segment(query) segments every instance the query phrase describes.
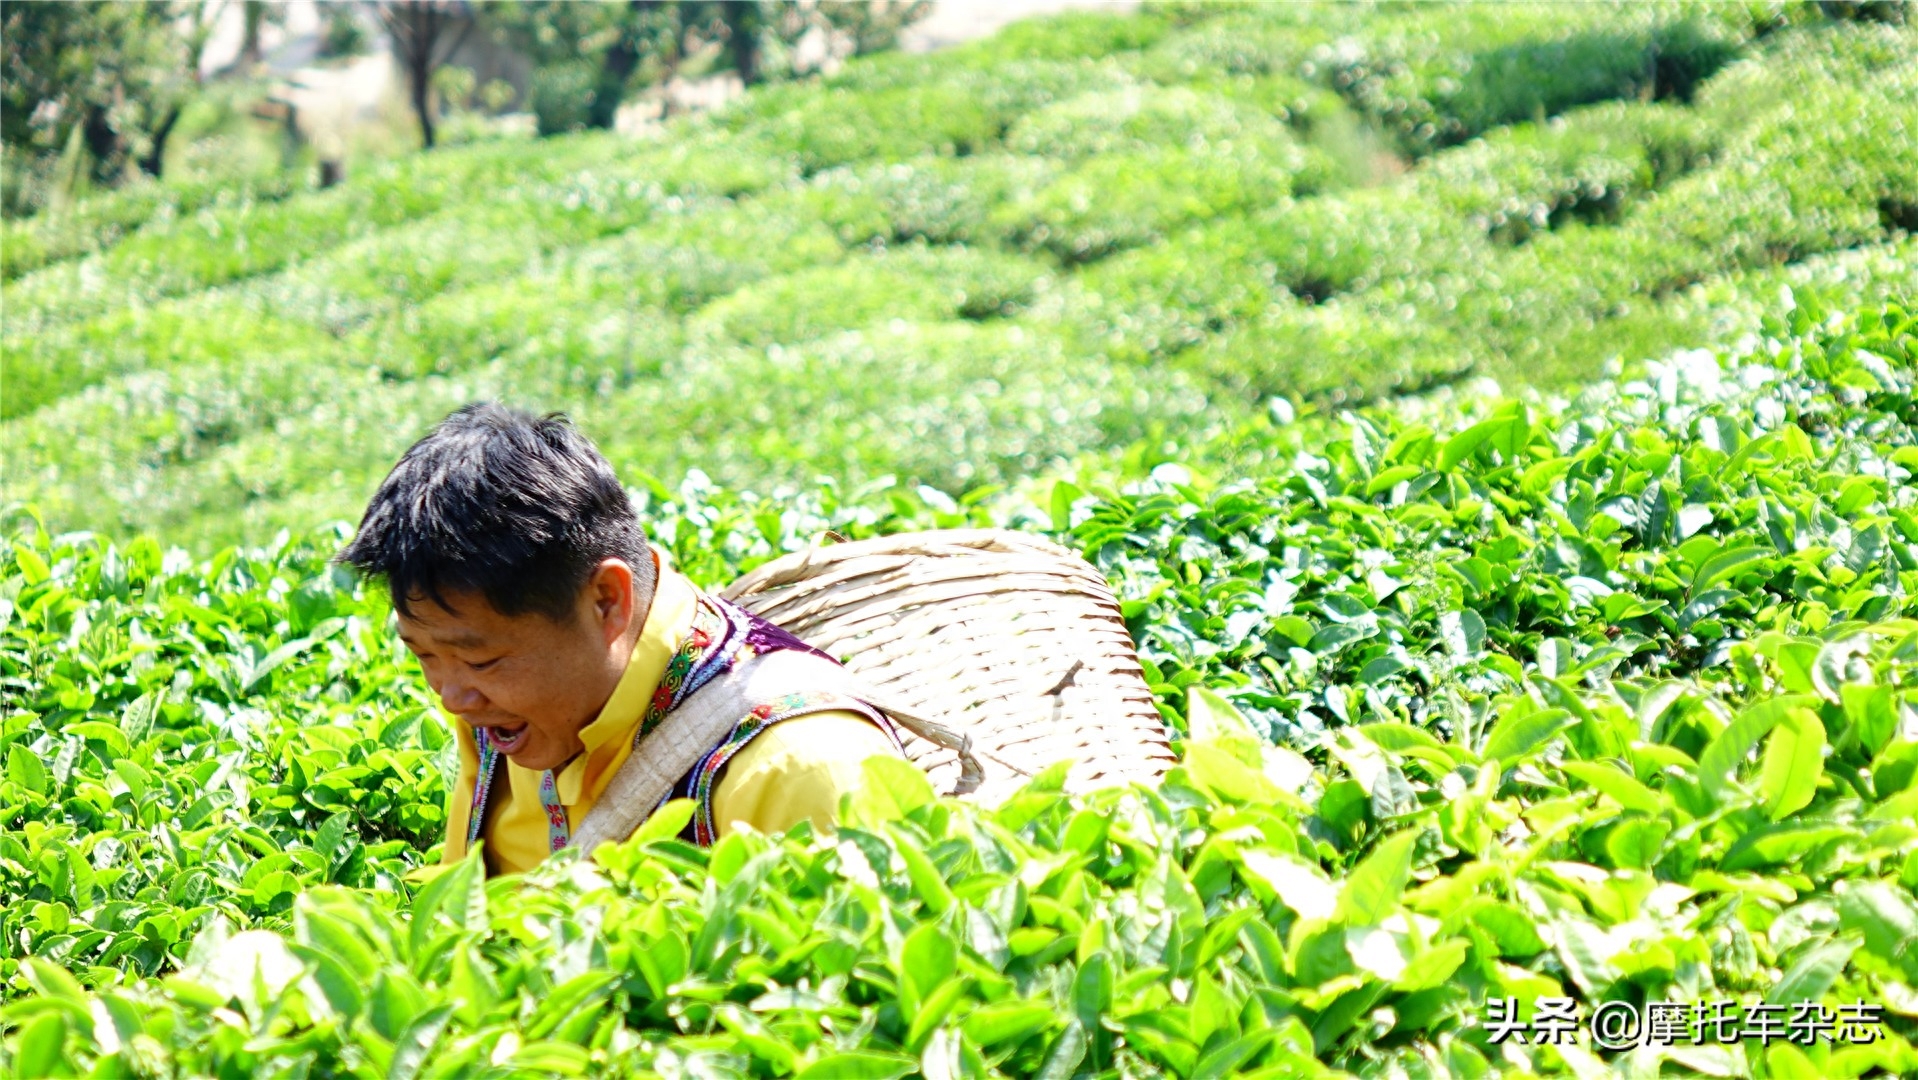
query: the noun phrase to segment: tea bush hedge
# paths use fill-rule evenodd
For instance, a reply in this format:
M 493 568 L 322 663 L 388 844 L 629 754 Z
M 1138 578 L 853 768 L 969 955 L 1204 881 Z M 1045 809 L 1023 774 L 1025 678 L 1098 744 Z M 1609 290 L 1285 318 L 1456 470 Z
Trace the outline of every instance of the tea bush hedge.
M 729 341 L 803 351 L 822 335 L 990 316 L 1061 348 L 1065 370 L 1129 367 L 1098 393 L 1067 393 L 1078 430 L 1118 437 L 1091 410 L 1131 410 L 1116 387 L 1169 378 L 1207 397 L 1196 427 L 1228 427 L 1266 409 L 1266 399 L 1357 403 L 1482 375 L 1513 385 L 1570 387 L 1620 362 L 1753 333 L 1781 283 L 1813 285 L 1866 305 L 1913 287 L 1915 27 L 1827 16 L 1812 5 L 1613 4 L 1442 9 L 1393 5 L 1200 5 L 1064 15 L 934 54 L 862 57 L 829 78 L 757 88 L 734 105 L 636 138 L 597 133 L 465 145 L 363 170 L 328 192 L 123 193 L 24 229 L 95 230 L 92 240 L 49 240 L 0 282 L 6 497 L 37 502 L 60 525 L 231 542 L 349 512 L 402 427 L 461 395 L 509 388 L 532 407 L 636 416 L 671 397 L 660 377 Z M 884 418 L 859 454 L 826 456 L 916 483 L 923 453 L 900 433 L 926 404 L 907 381 L 881 379 L 898 397 L 861 396 Z M 739 438 L 725 478 L 762 487 L 809 466 L 755 455 L 814 444 L 805 436 Z M 951 306 L 893 256 L 923 243 L 969 297 Z M 746 364 L 714 366 L 738 382 L 701 398 L 750 411 L 761 397 Z M 1192 433 L 1193 415 L 1181 390 L 1143 424 Z M 368 433 L 330 465 L 278 446 L 336 446 L 340 430 Z M 627 468 L 687 468 L 679 451 L 635 449 Z M 661 446 L 685 446 L 680 410 L 648 418 Z M 927 386 L 954 387 L 1017 350 L 930 378 Z M 154 452 L 131 432 L 181 432 L 183 453 Z M 1004 462 L 939 463 L 941 477 L 990 475 Z M 824 288 L 833 302 L 779 313 L 785 303 Z M 1682 62 L 1697 78 L 1680 94 L 1670 64 Z
M 808 269 L 757 282 L 705 306 L 687 327 L 696 338 L 712 337 L 751 346 L 801 343 L 828 333 L 899 322 L 934 322 L 961 317 L 980 319 L 1008 314 L 1032 301 L 1036 289 L 1049 277 L 1045 265 L 1002 253 L 959 246 L 928 247 L 922 244 L 880 251 L 877 255 L 856 256 L 836 265 Z
M 140 182 L 86 199 L 67 211 L 0 223 L 0 279 L 12 279 L 48 264 L 74 258 L 111 245 L 155 218 L 190 214 L 212 205 L 244 201 L 275 201 L 293 195 L 295 186 L 288 177 L 258 178 L 239 185 L 212 179 L 166 184 Z
M 1329 68 L 1333 83 L 1360 108 L 1397 133 L 1407 148 L 1418 154 L 1457 143 L 1501 125 L 1600 101 L 1643 97 L 1684 100 L 1742 50 L 1743 39 L 1757 29 L 1746 10 L 1712 5 L 1647 5 L 1626 9 L 1593 7 L 1545 9 L 1468 8 L 1458 12 L 1429 10 L 1412 15 L 1375 39 L 1342 38 L 1312 57 Z
M 992 812 L 937 798 L 911 767 L 874 765 L 837 835 L 735 836 L 707 851 L 677 842 L 674 812 L 589 866 L 564 855 L 527 877 L 484 882 L 474 859 L 429 876 L 449 765 L 447 734 L 390 628 L 382 600 L 323 563 L 345 528 L 198 559 L 144 537 L 121 545 L 18 518 L 0 565 L 0 676 L 8 690 L 0 781 L 0 1067 L 13 1075 L 1183 1075 L 1904 1075 L 1918 1068 L 1918 617 L 1918 317 L 1896 305 L 1839 313 L 1789 298 L 1745 345 L 1642 365 L 1571 400 L 1454 393 L 1356 413 L 1276 414 L 1226 434 L 1180 463 L 1149 444 L 1055 484 L 953 501 L 930 488 L 822 483 L 764 498 L 689 479 L 634 490 L 655 538 L 694 579 L 712 584 L 820 536 L 987 522 L 1039 529 L 1087 554 L 1112 580 L 1183 758 L 1161 787 L 1066 798 L 1053 770 Z M 1881 1008 L 1805 1036 L 1606 1047 L 1494 1038 L 1488 1003 L 1564 996 L 1587 1018 L 1602 1004 L 1731 1002 L 1735 1022 L 1760 1025 L 1765 1004 Z

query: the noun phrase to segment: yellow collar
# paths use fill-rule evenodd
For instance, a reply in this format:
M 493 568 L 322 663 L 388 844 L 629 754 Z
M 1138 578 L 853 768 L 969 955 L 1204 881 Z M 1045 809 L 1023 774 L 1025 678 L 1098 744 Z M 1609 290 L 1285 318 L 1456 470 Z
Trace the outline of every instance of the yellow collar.
M 655 592 L 626 670 L 599 715 L 578 733 L 585 749 L 555 775 L 556 792 L 562 805 L 575 806 L 589 790 L 596 797 L 612 766 L 624 758 L 618 751 L 631 744 L 646 711 L 663 678 L 667 664 L 691 627 L 697 592 L 690 580 L 670 567 L 655 548 L 651 551 L 657 571 Z

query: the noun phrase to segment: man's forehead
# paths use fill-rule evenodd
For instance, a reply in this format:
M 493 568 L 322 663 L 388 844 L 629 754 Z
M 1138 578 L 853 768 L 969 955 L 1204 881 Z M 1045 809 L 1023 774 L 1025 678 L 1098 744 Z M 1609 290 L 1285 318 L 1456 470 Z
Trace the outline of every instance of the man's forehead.
M 422 629 L 417 624 L 410 628 L 407 620 L 402 619 L 400 635 L 403 641 L 416 644 L 423 639 L 432 643 L 446 646 L 466 648 L 483 646 L 489 640 L 486 635 L 467 628 L 437 631 L 433 629 Z
M 462 647 L 482 645 L 505 628 L 499 625 L 506 621 L 482 596 L 456 594 L 437 599 L 422 594 L 407 597 L 406 611 L 395 611 L 402 639 L 412 642 L 422 639 L 449 646 Z

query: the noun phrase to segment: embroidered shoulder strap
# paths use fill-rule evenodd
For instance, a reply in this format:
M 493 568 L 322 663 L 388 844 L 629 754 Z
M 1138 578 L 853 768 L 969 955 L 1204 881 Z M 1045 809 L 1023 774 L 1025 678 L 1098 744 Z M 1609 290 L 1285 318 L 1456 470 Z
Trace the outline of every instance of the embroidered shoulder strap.
M 696 769 L 692 788 L 701 808 L 695 819 L 695 840 L 709 844 L 714 833 L 711 811 L 712 784 L 720 768 L 752 738 L 774 723 L 813 712 L 847 709 L 869 717 L 891 736 L 892 730 L 881 713 L 844 688 L 851 682 L 842 666 L 815 650 L 803 647 L 755 654 L 716 677 L 673 710 L 624 763 L 573 836 L 572 845 L 589 853 L 596 844 L 629 836 L 672 792 L 680 780 Z
M 700 846 L 710 846 L 716 841 L 718 832 L 713 800 L 719 774 L 730 761 L 754 739 L 779 722 L 814 713 L 829 711 L 848 711 L 864 716 L 886 733 L 895 751 L 904 756 L 898 737 L 883 715 L 861 700 L 833 691 L 810 691 L 786 694 L 772 701 L 756 705 L 736 721 L 732 731 L 682 778 L 668 794 L 689 797 L 695 801 L 695 813 L 690 826 L 691 840 Z

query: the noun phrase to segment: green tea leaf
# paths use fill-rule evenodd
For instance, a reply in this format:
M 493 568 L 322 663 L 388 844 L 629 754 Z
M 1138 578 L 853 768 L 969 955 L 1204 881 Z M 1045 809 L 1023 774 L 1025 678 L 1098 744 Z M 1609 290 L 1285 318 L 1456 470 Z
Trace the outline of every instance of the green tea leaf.
M 876 789 L 875 794 L 882 792 L 893 809 L 886 817 L 902 817 L 934 801 L 937 796 L 924 772 L 910 763 L 896 757 L 874 756 L 863 763 L 864 780 L 862 791 L 869 788 Z
M 1262 741 L 1250 723 L 1230 701 L 1214 691 L 1202 686 L 1195 685 L 1187 688 L 1186 707 L 1189 740 L 1196 741 L 1236 738 L 1257 742 Z
M 1413 851 L 1419 836 L 1418 830 L 1409 829 L 1382 840 L 1353 870 L 1339 893 L 1335 917 L 1351 927 L 1375 926 L 1397 908 L 1410 875 Z
M 1756 829 L 1742 836 L 1729 847 L 1720 863 L 1720 868 L 1726 872 L 1785 864 L 1802 858 L 1832 842 L 1859 839 L 1858 830 L 1839 826 L 1801 826 L 1779 824 Z
M 23 746 L 15 745 L 8 750 L 7 761 L 7 776 L 9 780 L 35 795 L 47 795 L 49 787 L 49 774 L 37 756 Z
M 897 1080 L 916 1071 L 919 1063 L 914 1059 L 900 1055 L 868 1051 L 842 1051 L 824 1055 L 796 1074 L 796 1080 Z
M 441 1005 L 421 1015 L 397 1041 L 392 1062 L 387 1071 L 388 1080 L 412 1080 L 420 1074 L 434 1048 L 438 1045 L 454 1010 L 451 1005 Z
M 15 1044 L 12 1064 L 15 1074 L 23 1080 L 76 1075 L 68 1068 L 65 1047 L 68 1031 L 67 1021 L 61 1013 L 50 1011 L 41 1014 L 25 1025 Z
M 1889 963 L 1895 963 L 1911 941 L 1918 938 L 1918 902 L 1886 881 L 1862 881 L 1853 883 L 1838 899 L 1840 926 L 1845 931 L 1859 936 L 1866 951 Z
M 1826 744 L 1824 729 L 1816 714 L 1808 708 L 1788 709 L 1770 733 L 1759 777 L 1759 790 L 1765 799 L 1768 813 L 1774 822 L 1796 813 L 1811 802 L 1823 773 Z
M 1686 592 L 1687 599 L 1697 596 L 1719 582 L 1726 580 L 1754 562 L 1774 556 L 1776 552 L 1768 545 L 1743 545 L 1720 550 L 1700 564 Z
M 1655 816 L 1665 808 L 1659 795 L 1632 776 L 1610 765 L 1596 762 L 1578 762 L 1566 761 L 1559 766 L 1566 774 L 1576 778 L 1611 798 L 1623 808 Z
M 1055 1015 L 1049 1006 L 1033 1003 L 1012 1001 L 984 1005 L 966 1017 L 962 1025 L 965 1035 L 984 1049 L 1023 1039 L 1037 1032 L 1048 1029 L 1055 1021 Z
M 691 821 L 698 805 L 691 799 L 670 799 L 644 820 L 628 839 L 634 844 L 643 847 L 649 844 L 678 836 Z
M 1086 1030 L 1074 1019 L 1067 1021 L 1049 1049 L 1040 1070 L 1035 1074 L 1035 1080 L 1070 1080 L 1085 1057 L 1087 1048 Z
M 899 854 L 913 885 L 914 892 L 932 914 L 942 914 L 954 904 L 953 895 L 943 876 L 933 862 L 910 836 L 896 835 L 895 848 Z
M 1481 760 L 1496 760 L 1507 766 L 1518 764 L 1576 722 L 1577 718 L 1567 710 L 1554 708 L 1523 712 L 1507 711 L 1492 728 L 1479 752 Z
M 1440 454 L 1439 468 L 1443 471 L 1450 471 L 1484 447 L 1495 449 L 1510 461 L 1525 444 L 1529 437 L 1529 426 L 1523 411 L 1523 406 L 1513 405 L 1497 416 L 1474 425 L 1445 441 Z
M 954 975 L 957 954 L 956 947 L 949 933 L 937 923 L 922 924 L 906 937 L 899 959 L 899 970 L 902 986 L 910 987 L 914 1002 L 926 1000 Z
M 1370 480 L 1364 490 L 1366 496 L 1371 497 L 1390 490 L 1398 484 L 1416 477 L 1424 471 L 1421 466 L 1407 464 L 1389 467 Z
M 1839 689 L 1847 722 L 1859 743 L 1869 755 L 1875 755 L 1882 750 L 1898 730 L 1898 705 L 1896 690 L 1889 686 L 1877 685 L 1871 686 L 1848 684 Z
M 1072 528 L 1071 513 L 1072 504 L 1085 494 L 1078 487 L 1065 480 L 1054 482 L 1049 501 L 1052 525 L 1054 530 L 1061 533 L 1067 532 Z
M 1699 775 L 1708 792 L 1721 802 L 1730 795 L 1739 768 L 1762 737 L 1785 720 L 1789 711 L 1815 706 L 1815 699 L 1802 695 L 1791 695 L 1758 702 L 1746 709 L 1709 742 L 1699 758 Z
M 1767 995 L 1765 1000 L 1773 1004 L 1789 1005 L 1798 1002 L 1815 1002 L 1821 1000 L 1842 972 L 1858 947 L 1857 940 L 1833 939 L 1814 944 L 1801 951 Z
M 1664 820 L 1633 819 L 1619 822 L 1605 838 L 1605 851 L 1615 867 L 1635 869 L 1648 869 L 1654 865 L 1662 852 L 1664 843 L 1671 831 L 1671 826 Z

